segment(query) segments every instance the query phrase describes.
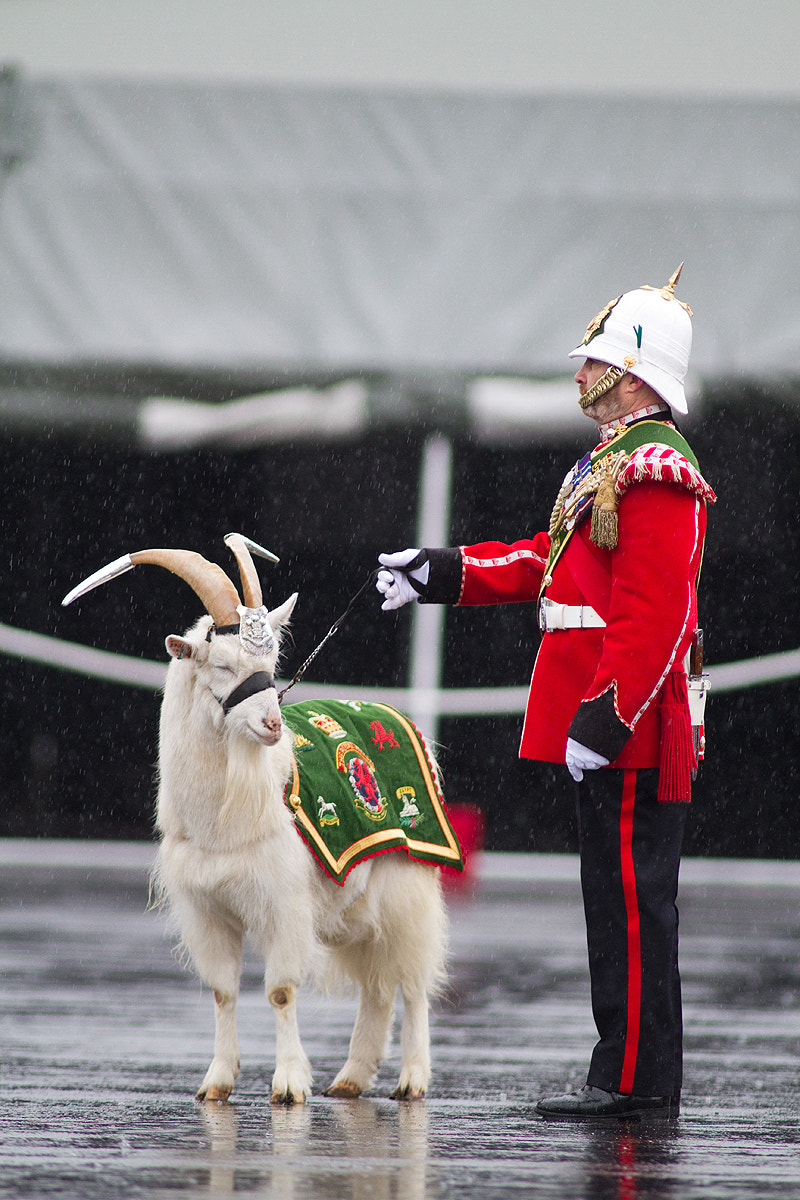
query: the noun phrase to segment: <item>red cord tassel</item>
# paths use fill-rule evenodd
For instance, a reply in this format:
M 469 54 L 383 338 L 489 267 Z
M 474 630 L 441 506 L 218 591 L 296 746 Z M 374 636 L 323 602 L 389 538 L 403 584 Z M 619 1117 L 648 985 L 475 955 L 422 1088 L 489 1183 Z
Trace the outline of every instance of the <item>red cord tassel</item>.
M 661 719 L 661 737 L 659 771 L 659 784 L 657 798 L 659 802 L 689 802 L 691 798 L 691 772 L 697 768 L 688 703 L 688 694 L 685 674 L 681 672 L 671 672 L 667 677 L 659 708 Z

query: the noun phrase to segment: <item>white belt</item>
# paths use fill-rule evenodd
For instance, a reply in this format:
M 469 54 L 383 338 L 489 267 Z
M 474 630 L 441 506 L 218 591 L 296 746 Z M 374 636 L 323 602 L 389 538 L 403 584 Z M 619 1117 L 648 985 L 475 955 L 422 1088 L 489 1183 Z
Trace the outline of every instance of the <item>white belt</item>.
M 539 617 L 539 626 L 542 632 L 581 628 L 604 628 L 607 624 L 592 607 L 587 605 L 564 605 L 544 597 L 540 602 Z

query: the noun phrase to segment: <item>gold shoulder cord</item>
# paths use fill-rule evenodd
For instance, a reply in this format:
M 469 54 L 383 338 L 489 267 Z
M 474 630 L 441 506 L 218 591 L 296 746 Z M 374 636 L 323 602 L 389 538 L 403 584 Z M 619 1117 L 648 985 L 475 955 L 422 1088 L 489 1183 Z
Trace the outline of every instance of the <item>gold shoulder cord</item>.
M 590 538 L 599 548 L 613 550 L 618 546 L 618 507 L 619 499 L 615 490 L 617 479 L 630 460 L 629 455 L 621 451 L 606 455 L 593 466 L 592 471 L 595 484 L 595 497 L 592 510 L 590 533 Z

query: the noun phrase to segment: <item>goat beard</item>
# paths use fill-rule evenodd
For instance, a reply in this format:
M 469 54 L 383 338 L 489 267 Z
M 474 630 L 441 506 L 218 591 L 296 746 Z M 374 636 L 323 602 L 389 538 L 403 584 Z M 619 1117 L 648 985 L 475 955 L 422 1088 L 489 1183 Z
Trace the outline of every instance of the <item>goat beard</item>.
M 235 815 L 244 819 L 247 824 L 255 827 L 264 815 L 266 794 L 263 747 L 242 737 L 228 738 L 227 755 L 227 764 L 223 804 L 220 813 L 220 823 L 225 824 Z

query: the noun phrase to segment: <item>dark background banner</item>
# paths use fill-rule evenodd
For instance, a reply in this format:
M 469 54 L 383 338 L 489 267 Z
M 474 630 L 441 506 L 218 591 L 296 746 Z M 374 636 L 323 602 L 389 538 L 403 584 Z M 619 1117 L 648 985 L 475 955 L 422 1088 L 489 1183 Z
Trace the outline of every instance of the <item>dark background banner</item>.
M 190 625 L 201 614 L 195 596 L 180 580 L 155 568 L 139 568 L 63 610 L 60 598 L 81 578 L 127 551 L 161 545 L 193 548 L 230 570 L 233 561 L 221 540 L 226 531 L 241 530 L 281 555 L 280 566 L 259 565 L 267 604 L 276 604 L 296 589 L 300 594 L 283 668 L 290 675 L 328 629 L 373 567 L 378 551 L 413 544 L 422 429 L 379 431 L 338 446 L 291 443 L 242 452 L 205 451 L 160 456 L 53 436 L 3 437 L 5 567 L 0 584 L 0 622 L 123 654 L 166 661 L 163 638 Z M 0 658 L 3 771 L 0 786 L 0 835 L 147 839 L 152 834 L 159 693 L 97 680 L 7 657 Z M 712 511 L 699 597 L 710 665 L 796 648 L 798 525 L 794 512 L 800 438 L 798 396 L 744 387 L 708 394 L 688 434 L 719 501 Z M 688 836 L 690 854 L 796 858 L 800 849 L 797 737 L 798 681 L 712 696 L 708 709 L 708 755 L 696 785 Z M 575 848 L 572 788 L 565 770 L 517 760 L 521 716 L 444 718 L 440 752 L 448 801 L 478 804 L 487 816 L 487 849 L 567 852 Z M 545 527 L 563 473 L 589 441 L 492 450 L 455 431 L 451 544 L 494 538 L 510 541 Z M 533 604 L 447 612 L 444 687 L 525 685 L 538 641 Z M 313 665 L 321 695 L 336 695 L 336 684 L 401 687 L 408 682 L 409 614 L 382 614 L 377 595 L 367 597 Z

